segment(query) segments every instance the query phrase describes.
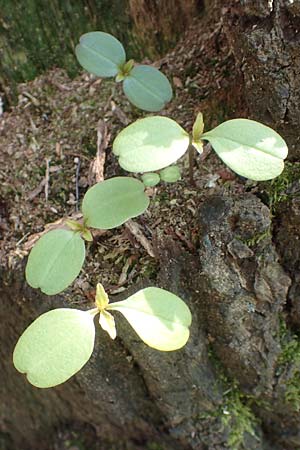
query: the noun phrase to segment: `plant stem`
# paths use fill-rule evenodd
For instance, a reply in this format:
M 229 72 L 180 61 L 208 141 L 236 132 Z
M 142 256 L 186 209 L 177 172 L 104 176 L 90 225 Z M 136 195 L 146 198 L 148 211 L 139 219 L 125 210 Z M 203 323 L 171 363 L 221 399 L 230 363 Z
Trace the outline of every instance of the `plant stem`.
M 195 152 L 193 147 L 190 143 L 188 150 L 189 162 L 189 178 L 190 184 L 191 186 L 195 186 L 194 175 L 194 160 Z

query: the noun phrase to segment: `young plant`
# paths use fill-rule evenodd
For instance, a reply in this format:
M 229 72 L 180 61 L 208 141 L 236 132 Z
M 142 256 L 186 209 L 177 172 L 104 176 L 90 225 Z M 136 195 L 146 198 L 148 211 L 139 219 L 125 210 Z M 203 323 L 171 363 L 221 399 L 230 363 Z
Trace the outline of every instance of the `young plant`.
M 34 321 L 23 333 L 16 345 L 13 355 L 13 362 L 16 369 L 20 372 L 26 374 L 28 381 L 35 386 L 41 388 L 53 387 L 65 382 L 82 368 L 90 359 L 94 346 L 95 334 L 94 317 L 99 313 L 99 323 L 103 330 L 107 331 L 113 340 L 116 336 L 116 330 L 114 318 L 109 311 L 118 311 L 125 317 L 144 343 L 153 348 L 162 351 L 172 351 L 182 348 L 186 343 L 189 337 L 189 327 L 191 323 L 191 314 L 187 305 L 177 296 L 161 288 L 149 287 L 139 291 L 125 300 L 110 304 L 108 297 L 101 284 L 97 284 L 95 301 L 96 308 L 86 311 L 64 308 L 53 310 L 43 314 Z
M 130 172 L 149 172 L 162 169 L 174 163 L 185 154 L 191 143 L 199 153 L 202 154 L 203 141 L 209 141 L 216 153 L 229 168 L 241 176 L 258 181 L 267 180 L 277 177 L 284 169 L 284 161 L 288 152 L 287 145 L 280 135 L 270 128 L 253 120 L 243 119 L 235 119 L 226 121 L 210 131 L 203 133 L 204 126 L 201 112 L 197 117 L 193 127 L 193 132 L 191 136 L 179 125 L 174 120 L 160 116 L 153 116 L 138 120 L 121 131 L 113 142 L 113 151 L 119 159 L 119 163 L 122 168 Z
M 84 240 L 91 241 L 93 237 L 89 228 L 104 229 L 112 229 L 124 223 L 129 219 L 142 214 L 147 208 L 149 204 L 149 197 L 144 193 L 145 185 L 140 181 L 131 177 L 115 177 L 97 184 L 88 190 L 84 197 L 82 205 L 83 223 L 69 220 L 67 224 L 70 229 L 59 229 L 53 230 L 41 237 L 30 253 L 26 268 L 26 280 L 31 287 L 38 288 L 47 295 L 54 295 L 62 291 L 71 284 L 78 275 L 85 260 L 85 247 Z
M 134 61 L 130 60 L 126 62 L 126 53 L 121 43 L 114 37 L 110 34 L 98 31 L 85 34 L 81 36 L 80 41 L 75 50 L 78 61 L 85 70 L 100 77 L 115 77 L 116 82 L 123 82 L 123 89 L 126 96 L 132 104 L 141 109 L 152 112 L 161 110 L 172 97 L 172 88 L 167 78 L 158 70 L 152 66 L 142 65 L 134 66 Z

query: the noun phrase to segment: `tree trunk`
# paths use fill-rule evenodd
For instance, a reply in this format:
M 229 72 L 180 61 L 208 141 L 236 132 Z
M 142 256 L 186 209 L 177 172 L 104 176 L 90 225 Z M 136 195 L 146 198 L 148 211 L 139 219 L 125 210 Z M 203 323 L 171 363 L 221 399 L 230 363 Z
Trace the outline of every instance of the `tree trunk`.
M 165 288 L 182 297 L 192 310 L 193 318 L 189 343 L 180 351 L 167 353 L 155 352 L 143 344 L 124 320 L 118 321 L 118 338 L 114 342 L 100 330 L 97 334 L 94 355 L 84 369 L 64 385 L 46 391 L 31 387 L 12 366 L 11 356 L 16 341 L 26 326 L 40 314 L 53 308 L 69 305 L 87 307 L 88 300 L 66 294 L 55 298 L 43 296 L 28 287 L 24 280 L 24 263 L 16 258 L 24 256 L 17 241 L 12 253 L 4 256 L 5 245 L 9 245 L 9 228 L 24 220 L 20 188 L 11 189 L 4 178 L 0 209 L 2 213 L 3 245 L 0 277 L 2 333 L 0 354 L 2 365 L 0 450 L 62 450 L 74 448 L 130 450 L 298 450 L 300 446 L 300 342 L 297 334 L 300 323 L 299 293 L 300 289 L 300 175 L 297 125 L 300 117 L 299 89 L 300 55 L 298 33 L 300 1 L 206 1 L 206 12 L 194 26 L 192 38 L 188 34 L 169 57 L 169 64 L 174 72 L 174 84 L 178 85 L 172 111 L 175 119 L 190 125 L 191 120 L 182 116 L 203 108 L 210 123 L 222 112 L 224 119 L 241 116 L 259 120 L 277 129 L 288 142 L 292 162 L 281 177 L 271 183 L 245 184 L 237 179 L 232 186 L 200 191 L 182 182 L 172 202 L 166 204 L 164 195 L 159 191 L 156 201 L 163 204 L 161 220 L 154 220 L 157 257 L 155 274 L 147 267 L 148 276 L 119 296 L 118 300 L 149 284 Z M 25 177 L 20 158 L 25 163 L 34 152 L 55 154 L 54 138 L 65 145 L 66 153 L 76 147 L 75 133 L 57 135 L 54 125 L 61 121 L 67 126 L 68 116 L 47 99 L 46 108 L 54 107 L 46 128 L 47 138 L 39 145 L 42 106 L 29 105 L 24 111 L 28 116 L 27 127 L 14 131 L 23 110 L 17 110 L 3 118 L 2 134 L 11 136 L 13 149 L 2 148 L 9 155 L 1 163 L 2 168 L 16 163 L 19 168 L 12 176 L 18 186 L 32 176 L 30 170 Z M 136 42 L 148 42 L 148 33 L 155 28 L 168 37 L 182 28 L 174 11 L 176 6 L 185 25 L 199 2 L 173 2 L 161 3 L 129 0 L 133 27 L 141 29 Z M 89 86 L 94 106 L 88 97 L 78 105 L 72 96 L 70 120 L 74 129 L 90 128 L 90 121 L 84 122 L 88 111 L 94 107 L 97 114 L 107 114 L 107 98 L 97 104 L 103 82 Z M 183 222 L 195 239 L 193 243 L 169 229 L 177 224 L 186 209 L 193 217 L 193 225 Z M 29 206 L 28 221 L 34 227 L 41 227 L 40 211 L 44 206 L 43 198 L 35 199 Z M 52 187 L 53 207 L 60 209 L 55 200 L 64 194 L 64 182 L 58 178 Z M 99 264 L 97 260 L 88 276 L 93 280 L 99 278 Z M 181 71 L 176 71 L 176 57 L 191 63 Z M 124 104 L 120 105 L 132 119 L 137 114 Z M 62 163 L 70 179 L 73 175 L 65 158 Z M 211 85 L 201 86 L 202 74 L 209 77 Z M 117 126 L 112 111 L 108 116 L 115 133 Z M 145 233 L 149 231 L 150 216 L 144 219 Z M 164 215 L 171 216 L 169 228 L 165 226 Z M 68 93 L 68 87 L 59 82 L 59 89 Z M 192 93 L 195 99 L 190 107 L 188 96 Z M 111 174 L 113 164 L 109 159 L 107 170 Z M 214 174 L 218 163 L 213 159 Z M 39 111 L 34 122 L 34 108 Z M 79 143 L 84 148 L 84 134 Z M 225 77 L 219 81 L 220 69 Z

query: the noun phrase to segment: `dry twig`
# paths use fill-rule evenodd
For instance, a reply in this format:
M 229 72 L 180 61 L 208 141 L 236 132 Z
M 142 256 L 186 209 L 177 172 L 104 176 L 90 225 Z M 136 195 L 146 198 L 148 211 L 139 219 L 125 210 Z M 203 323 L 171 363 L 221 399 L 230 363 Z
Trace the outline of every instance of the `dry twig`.
M 130 219 L 124 224 L 127 229 L 144 248 L 150 256 L 154 258 L 155 254 L 152 245 L 149 241 L 144 235 L 142 231 L 141 226 L 137 223 Z
M 106 156 L 105 152 L 109 142 L 110 138 L 110 133 L 108 132 L 108 128 L 105 122 L 101 118 L 97 125 L 97 153 L 95 159 L 91 162 L 89 170 L 88 178 L 88 182 L 91 187 L 95 182 L 100 182 L 104 180 L 104 167 Z

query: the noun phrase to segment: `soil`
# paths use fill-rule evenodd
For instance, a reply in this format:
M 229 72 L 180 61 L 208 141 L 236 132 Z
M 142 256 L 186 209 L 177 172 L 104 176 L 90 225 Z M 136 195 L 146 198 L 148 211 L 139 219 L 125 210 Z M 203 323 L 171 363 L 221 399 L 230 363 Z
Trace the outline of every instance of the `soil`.
M 273 407 L 288 376 L 285 368 L 281 374 L 282 384 L 274 387 L 276 360 L 281 349 L 278 334 L 279 314 L 283 311 L 291 281 L 279 264 L 279 258 L 271 238 L 272 223 L 269 209 L 274 191 L 272 183 L 260 184 L 242 179 L 225 167 L 211 151 L 205 159 L 194 155 L 194 182 L 189 179 L 188 154 L 179 163 L 182 173 L 182 180 L 173 184 L 163 183 L 147 192 L 152 200 L 146 214 L 134 220 L 140 225 L 144 236 L 154 248 L 154 259 L 125 226 L 97 235 L 88 247 L 87 258 L 81 275 L 64 294 L 63 301 L 84 308 L 91 307 L 96 283 L 101 281 L 113 299 L 144 284 L 153 284 L 183 292 L 191 292 L 195 332 L 187 360 L 184 355 L 164 360 L 145 351 L 141 361 L 139 346 L 131 335 L 122 334 L 125 325 L 119 326 L 122 339 L 112 346 L 104 340 L 103 347 L 115 357 L 115 370 L 128 374 L 128 384 L 107 365 L 101 370 L 117 380 L 119 405 L 110 407 L 96 420 L 88 410 L 99 411 L 93 390 L 87 387 L 98 369 L 96 355 L 84 375 L 55 397 L 35 397 L 31 407 L 55 404 L 58 409 L 57 417 L 44 420 L 59 423 L 45 438 L 44 448 L 56 450 L 77 449 L 212 449 L 239 448 L 227 443 L 230 432 L 213 411 L 220 411 L 225 387 L 215 383 L 219 378 L 237 380 L 248 403 L 263 423 L 254 425 L 255 431 L 246 429 L 246 449 L 297 448 L 298 441 L 293 423 L 288 430 L 293 437 L 275 437 L 279 418 L 275 415 L 268 416 L 268 408 Z M 28 323 L 40 312 L 59 304 L 59 299 L 47 300 L 43 297 L 43 305 L 37 307 L 39 294 L 25 287 L 21 277 L 32 240 L 48 226 L 64 217 L 77 215 L 83 196 L 89 186 L 90 165 L 97 151 L 97 125 L 100 119 L 104 120 L 112 137 L 106 150 L 105 178 L 123 174 L 111 150 L 113 139 L 125 125 L 145 115 L 130 105 L 122 93 L 121 86 L 109 80 L 98 79 L 84 73 L 71 80 L 62 69 L 54 69 L 30 82 L 19 85 L 18 103 L 0 117 L 0 224 L 1 238 L 0 255 L 3 286 L 11 285 L 8 311 L 14 311 L 10 301 L 14 301 L 19 312 L 29 308 L 21 325 Z M 174 99 L 160 114 L 173 118 L 189 132 L 198 111 L 202 111 L 207 129 L 229 118 L 247 116 L 239 72 L 233 71 L 234 59 L 223 29 L 222 21 L 209 18 L 206 22 L 194 23 L 182 37 L 176 48 L 155 64 L 173 81 Z M 1 439 L 4 449 L 15 450 L 25 431 L 11 430 L 10 414 L 16 420 L 26 416 L 26 402 L 20 415 L 15 404 L 4 415 Z M 171 378 L 175 367 L 181 377 L 185 377 L 195 391 L 181 394 L 179 381 L 176 400 L 170 394 L 168 384 L 163 382 L 165 374 Z M 83 412 L 70 422 L 62 406 L 64 394 L 72 407 L 71 394 L 80 391 L 75 405 Z M 132 376 L 135 381 L 136 391 L 147 399 L 146 406 L 133 398 L 129 406 L 122 396 L 132 382 Z M 129 422 L 115 423 L 121 411 L 136 418 L 138 432 L 126 427 Z M 105 385 L 101 394 L 108 405 L 113 394 Z M 196 407 L 184 397 L 194 398 L 197 388 L 201 394 Z M 296 423 L 298 413 L 286 407 L 285 413 Z M 279 216 L 274 210 L 273 221 L 281 233 Z M 219 373 L 209 358 L 224 366 Z M 40 435 L 35 429 L 30 431 L 34 443 Z M 115 432 L 124 433 L 124 441 L 114 439 Z M 118 367 L 118 361 L 125 353 L 127 360 Z M 276 303 L 270 301 L 270 292 L 276 293 Z M 235 395 L 238 391 L 231 386 L 229 390 Z M 249 318 L 253 307 L 257 314 Z M 204 368 L 199 368 L 199 354 Z M 191 281 L 192 270 L 198 273 Z M 246 290 L 248 303 L 243 302 Z M 10 404 L 4 394 L 5 405 Z M 242 325 L 236 325 L 242 316 Z M 270 322 L 263 320 L 268 314 Z M 107 419 L 109 410 L 113 418 Z M 10 326 L 15 329 L 13 318 Z

